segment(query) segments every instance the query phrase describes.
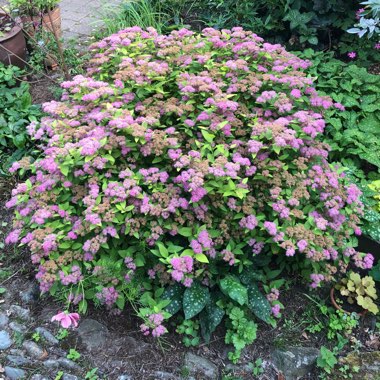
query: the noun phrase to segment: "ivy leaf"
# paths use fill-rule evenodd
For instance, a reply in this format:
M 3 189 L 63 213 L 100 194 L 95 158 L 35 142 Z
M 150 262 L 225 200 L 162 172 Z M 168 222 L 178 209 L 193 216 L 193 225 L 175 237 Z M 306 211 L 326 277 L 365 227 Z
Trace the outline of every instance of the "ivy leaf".
M 228 295 L 231 299 L 237 302 L 241 305 L 247 304 L 248 300 L 248 295 L 246 287 L 241 284 L 239 280 L 239 279 L 234 276 L 230 275 L 229 275 L 224 278 L 225 279 L 220 280 L 220 288 L 224 294 Z
M 163 300 L 170 300 L 170 302 L 168 306 L 164 309 L 172 315 L 176 314 L 181 309 L 182 305 L 182 300 L 184 291 L 184 287 L 178 284 L 176 284 L 166 288 L 161 296 L 162 301 Z
M 269 302 L 263 294 L 259 290 L 258 286 L 255 284 L 250 284 L 248 287 L 248 305 L 251 311 L 260 319 L 268 323 L 270 322 L 271 306 Z
M 184 293 L 183 302 L 183 308 L 185 316 L 185 319 L 190 319 L 202 311 L 208 302 L 209 302 L 210 296 L 208 288 L 204 286 L 202 286 L 198 283 L 194 283 L 191 287 L 186 289 Z

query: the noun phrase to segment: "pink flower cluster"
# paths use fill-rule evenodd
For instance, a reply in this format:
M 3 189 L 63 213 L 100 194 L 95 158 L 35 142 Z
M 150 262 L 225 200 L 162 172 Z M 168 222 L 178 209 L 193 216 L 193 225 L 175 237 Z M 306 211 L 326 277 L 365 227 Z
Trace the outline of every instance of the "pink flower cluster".
M 158 337 L 166 333 L 167 329 L 161 324 L 164 320 L 163 314 L 159 313 L 155 313 L 157 314 L 152 314 L 147 318 L 147 322 L 141 325 L 140 328 L 142 332 L 144 335 L 148 335 L 151 333 L 153 337 Z

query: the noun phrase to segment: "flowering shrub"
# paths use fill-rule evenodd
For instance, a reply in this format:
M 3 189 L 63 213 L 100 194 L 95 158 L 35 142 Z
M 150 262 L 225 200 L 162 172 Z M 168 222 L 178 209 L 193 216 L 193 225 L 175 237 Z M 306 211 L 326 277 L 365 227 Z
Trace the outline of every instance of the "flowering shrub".
M 344 271 L 350 262 L 361 268 L 370 268 L 374 257 L 355 252 L 353 233 L 361 234 L 358 225 L 361 208 L 358 188 L 348 183 L 341 168 L 330 166 L 327 160 L 329 147 L 318 139 L 325 127 L 322 112 L 330 107 L 343 108 L 328 97 L 319 96 L 302 70 L 311 64 L 285 51 L 281 46 L 264 43 L 261 38 L 240 28 L 221 31 L 206 28 L 201 35 L 183 29 L 162 37 L 153 28 L 145 31 L 133 26 L 93 45 L 87 76 L 78 76 L 61 86 L 66 90 L 61 101 L 44 104 L 44 110 L 51 115 L 29 126 L 30 135 L 45 142 L 44 156 L 32 165 L 24 161 L 13 166 L 12 171 L 30 169 L 33 175 L 14 190 L 7 207 L 15 207 L 14 231 L 7 238 L 8 243 L 20 242 L 29 246 L 42 291 L 60 295 L 84 313 L 89 300 L 122 309 L 126 301 L 139 302 L 143 333 L 159 336 L 166 332 L 164 320 L 179 312 L 188 320 L 199 319 L 202 335 L 207 340 L 223 318 L 227 316 L 227 341 L 236 347 L 230 358 L 236 361 L 242 348 L 255 339 L 257 326 L 252 319 L 253 315 L 271 324 L 281 311 L 278 288 L 284 281 L 276 279 L 285 267 L 295 269 L 308 279 L 312 287 L 333 279 L 338 270 Z

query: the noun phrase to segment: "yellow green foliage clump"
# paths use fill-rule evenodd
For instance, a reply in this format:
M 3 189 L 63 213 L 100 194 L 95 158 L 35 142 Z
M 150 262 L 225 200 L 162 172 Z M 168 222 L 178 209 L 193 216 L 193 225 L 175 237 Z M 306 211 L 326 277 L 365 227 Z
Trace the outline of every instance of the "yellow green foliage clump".
M 341 295 L 345 296 L 350 304 L 356 303 L 364 309 L 376 314 L 379 312 L 378 307 L 374 301 L 378 298 L 375 286 L 375 282 L 371 276 L 365 276 L 362 279 L 358 273 L 351 272 L 347 278 L 341 280 L 341 283 L 337 287 L 341 294 Z

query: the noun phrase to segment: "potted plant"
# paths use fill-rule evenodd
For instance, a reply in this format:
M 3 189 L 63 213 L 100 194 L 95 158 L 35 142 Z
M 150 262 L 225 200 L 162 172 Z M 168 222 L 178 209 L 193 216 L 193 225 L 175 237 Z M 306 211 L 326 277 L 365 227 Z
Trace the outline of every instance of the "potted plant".
M 15 65 L 23 69 L 25 63 L 26 55 L 26 42 L 20 26 L 18 21 L 10 17 L 10 15 L 0 11 L 0 61 L 6 65 Z
M 13 12 L 19 15 L 29 34 L 34 34 L 36 30 L 42 28 L 53 33 L 58 37 L 61 37 L 62 33 L 61 26 L 61 17 L 59 3 L 60 0 L 9 0 L 10 6 Z
M 359 312 L 357 313 L 363 315 L 368 311 L 376 315 L 379 311 L 378 307 L 374 301 L 378 299 L 374 279 L 370 276 L 361 277 L 359 273 L 350 272 L 348 277 L 344 278 L 332 289 L 330 294 L 333 305 L 338 309 L 350 313 L 350 310 Z M 335 289 L 340 292 L 336 295 Z

